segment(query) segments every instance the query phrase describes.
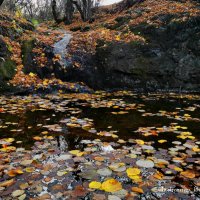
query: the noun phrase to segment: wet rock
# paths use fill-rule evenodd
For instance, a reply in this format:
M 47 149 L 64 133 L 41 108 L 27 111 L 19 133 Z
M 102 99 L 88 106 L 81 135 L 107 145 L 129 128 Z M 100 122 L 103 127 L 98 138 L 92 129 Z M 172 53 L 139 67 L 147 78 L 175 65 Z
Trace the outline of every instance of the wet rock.
M 192 18 L 185 22 L 177 24 L 173 22 L 174 16 L 162 15 L 160 20 L 164 21 L 166 24 L 157 29 L 153 26 L 144 23 L 131 27 L 131 31 L 136 34 L 138 33 L 148 39 L 148 43 L 144 44 L 133 41 L 129 43 L 108 43 L 101 41 L 97 48 L 97 52 L 95 56 L 98 76 L 103 77 L 104 87 L 112 88 L 115 87 L 121 88 L 126 87 L 133 89 L 137 88 L 151 90 L 161 89 L 168 90 L 172 89 L 179 90 L 199 90 L 200 82 L 199 83 L 200 65 L 200 59 L 199 50 L 200 46 L 195 44 L 199 44 L 199 26 L 197 29 L 197 24 L 200 24 L 200 17 Z M 191 28 L 184 28 L 189 25 Z

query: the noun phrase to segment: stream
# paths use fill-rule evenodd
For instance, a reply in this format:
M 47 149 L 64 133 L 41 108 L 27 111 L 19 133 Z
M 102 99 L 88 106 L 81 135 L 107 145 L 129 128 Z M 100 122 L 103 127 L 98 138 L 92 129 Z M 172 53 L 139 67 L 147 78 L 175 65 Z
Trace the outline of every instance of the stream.
M 62 39 L 58 41 L 58 42 L 54 44 L 54 54 L 56 55 L 60 55 L 60 60 L 59 62 L 61 66 L 66 67 L 70 64 L 69 63 L 66 58 L 67 51 L 67 47 L 72 37 L 73 36 L 69 33 L 66 33 L 66 31 Z

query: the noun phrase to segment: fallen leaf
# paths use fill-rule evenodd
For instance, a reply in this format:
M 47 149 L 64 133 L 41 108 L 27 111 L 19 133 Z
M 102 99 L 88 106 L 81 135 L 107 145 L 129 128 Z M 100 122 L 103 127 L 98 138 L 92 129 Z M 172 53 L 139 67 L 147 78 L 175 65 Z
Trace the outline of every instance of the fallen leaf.
M 108 180 L 102 183 L 102 189 L 107 192 L 114 192 L 118 191 L 122 189 L 122 187 L 121 183 L 114 179 L 108 179 Z
M 185 177 L 188 178 L 193 179 L 191 178 L 195 178 L 195 173 L 194 172 L 190 170 L 187 170 L 180 173 L 180 174 Z
M 100 189 L 101 187 L 101 183 L 96 181 L 92 181 L 89 185 L 89 188 L 94 189 Z
M 143 159 L 139 160 L 136 162 L 136 165 L 141 166 L 139 167 L 150 168 L 154 167 L 154 162 L 150 160 L 146 160 Z
M 144 193 L 143 189 L 138 187 L 132 187 L 132 191 L 135 192 L 142 194 Z

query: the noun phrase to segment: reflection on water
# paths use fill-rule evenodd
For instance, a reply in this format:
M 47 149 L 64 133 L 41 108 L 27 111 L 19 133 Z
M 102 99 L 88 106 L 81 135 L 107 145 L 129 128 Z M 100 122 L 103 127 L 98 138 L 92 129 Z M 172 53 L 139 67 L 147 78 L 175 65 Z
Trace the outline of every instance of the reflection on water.
M 125 96 L 126 97 L 121 96 L 109 97 L 104 97 L 102 101 L 99 101 L 99 105 L 106 102 L 114 99 L 119 106 L 114 105 L 110 107 L 100 106 L 91 106 L 93 100 L 86 101 L 82 99 L 68 100 L 50 98 L 51 105 L 62 105 L 65 110 L 47 109 L 32 109 L 32 107 L 28 107 L 22 112 L 18 112 L 13 114 L 8 112 L 4 113 L 0 113 L 0 138 L 15 138 L 17 146 L 21 146 L 30 149 L 34 142 L 33 137 L 47 130 L 45 126 L 57 124 L 61 127 L 61 131 L 49 130 L 49 134 L 57 137 L 58 144 L 63 152 L 65 149 L 83 148 L 79 142 L 84 139 L 84 140 L 100 138 L 103 141 L 114 141 L 115 139 L 111 137 L 102 137 L 93 132 L 89 132 L 79 127 L 74 127 L 66 126 L 66 123 L 60 123 L 60 121 L 69 118 L 73 116 L 80 119 L 87 118 L 93 120 L 94 125 L 94 129 L 96 132 L 103 131 L 115 131 L 119 138 L 125 140 L 137 138 L 138 139 L 142 139 L 146 141 L 155 141 L 155 147 L 169 147 L 172 141 L 177 139 L 177 135 L 172 132 L 158 134 L 158 136 L 153 136 L 145 137 L 144 135 L 134 132 L 140 127 L 166 127 L 173 123 L 178 123 L 178 125 L 188 127 L 188 131 L 192 132 L 195 137 L 199 138 L 199 133 L 200 122 L 197 120 L 178 120 L 174 118 L 178 115 L 183 116 L 188 112 L 192 117 L 196 119 L 200 118 L 199 100 L 194 100 L 174 98 L 147 97 Z M 115 114 L 125 108 L 126 106 L 133 103 L 141 106 L 140 108 L 129 110 L 127 108 L 127 113 L 123 114 Z M 159 116 L 159 111 L 163 111 L 168 112 L 171 117 L 163 115 Z M 169 141 L 164 144 L 160 144 L 156 141 L 160 139 L 165 139 Z M 153 116 L 143 116 L 146 113 L 158 114 Z M 191 107 L 195 107 L 195 111 L 187 111 Z M 42 99 L 42 100 L 46 101 L 46 99 Z

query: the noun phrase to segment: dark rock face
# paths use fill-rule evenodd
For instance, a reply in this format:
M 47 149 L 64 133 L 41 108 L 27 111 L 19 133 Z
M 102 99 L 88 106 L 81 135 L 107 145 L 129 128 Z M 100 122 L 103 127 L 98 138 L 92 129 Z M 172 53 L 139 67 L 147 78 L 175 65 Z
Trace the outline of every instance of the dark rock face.
M 191 18 L 190 20 L 182 22 L 176 21 L 176 16 L 166 15 L 157 16 L 159 19 L 164 21 L 166 25 L 160 27 L 156 27 L 146 24 L 140 24 L 137 26 L 131 27 L 131 31 L 136 34 L 140 33 L 149 43 L 143 44 L 133 42 L 129 43 L 111 43 L 104 45 L 104 43 L 97 48 L 97 52 L 95 56 L 97 71 L 102 77 L 103 85 L 108 88 L 122 88 L 126 87 L 130 89 L 138 89 L 155 90 L 159 89 L 170 90 L 189 90 L 200 91 L 200 17 Z

